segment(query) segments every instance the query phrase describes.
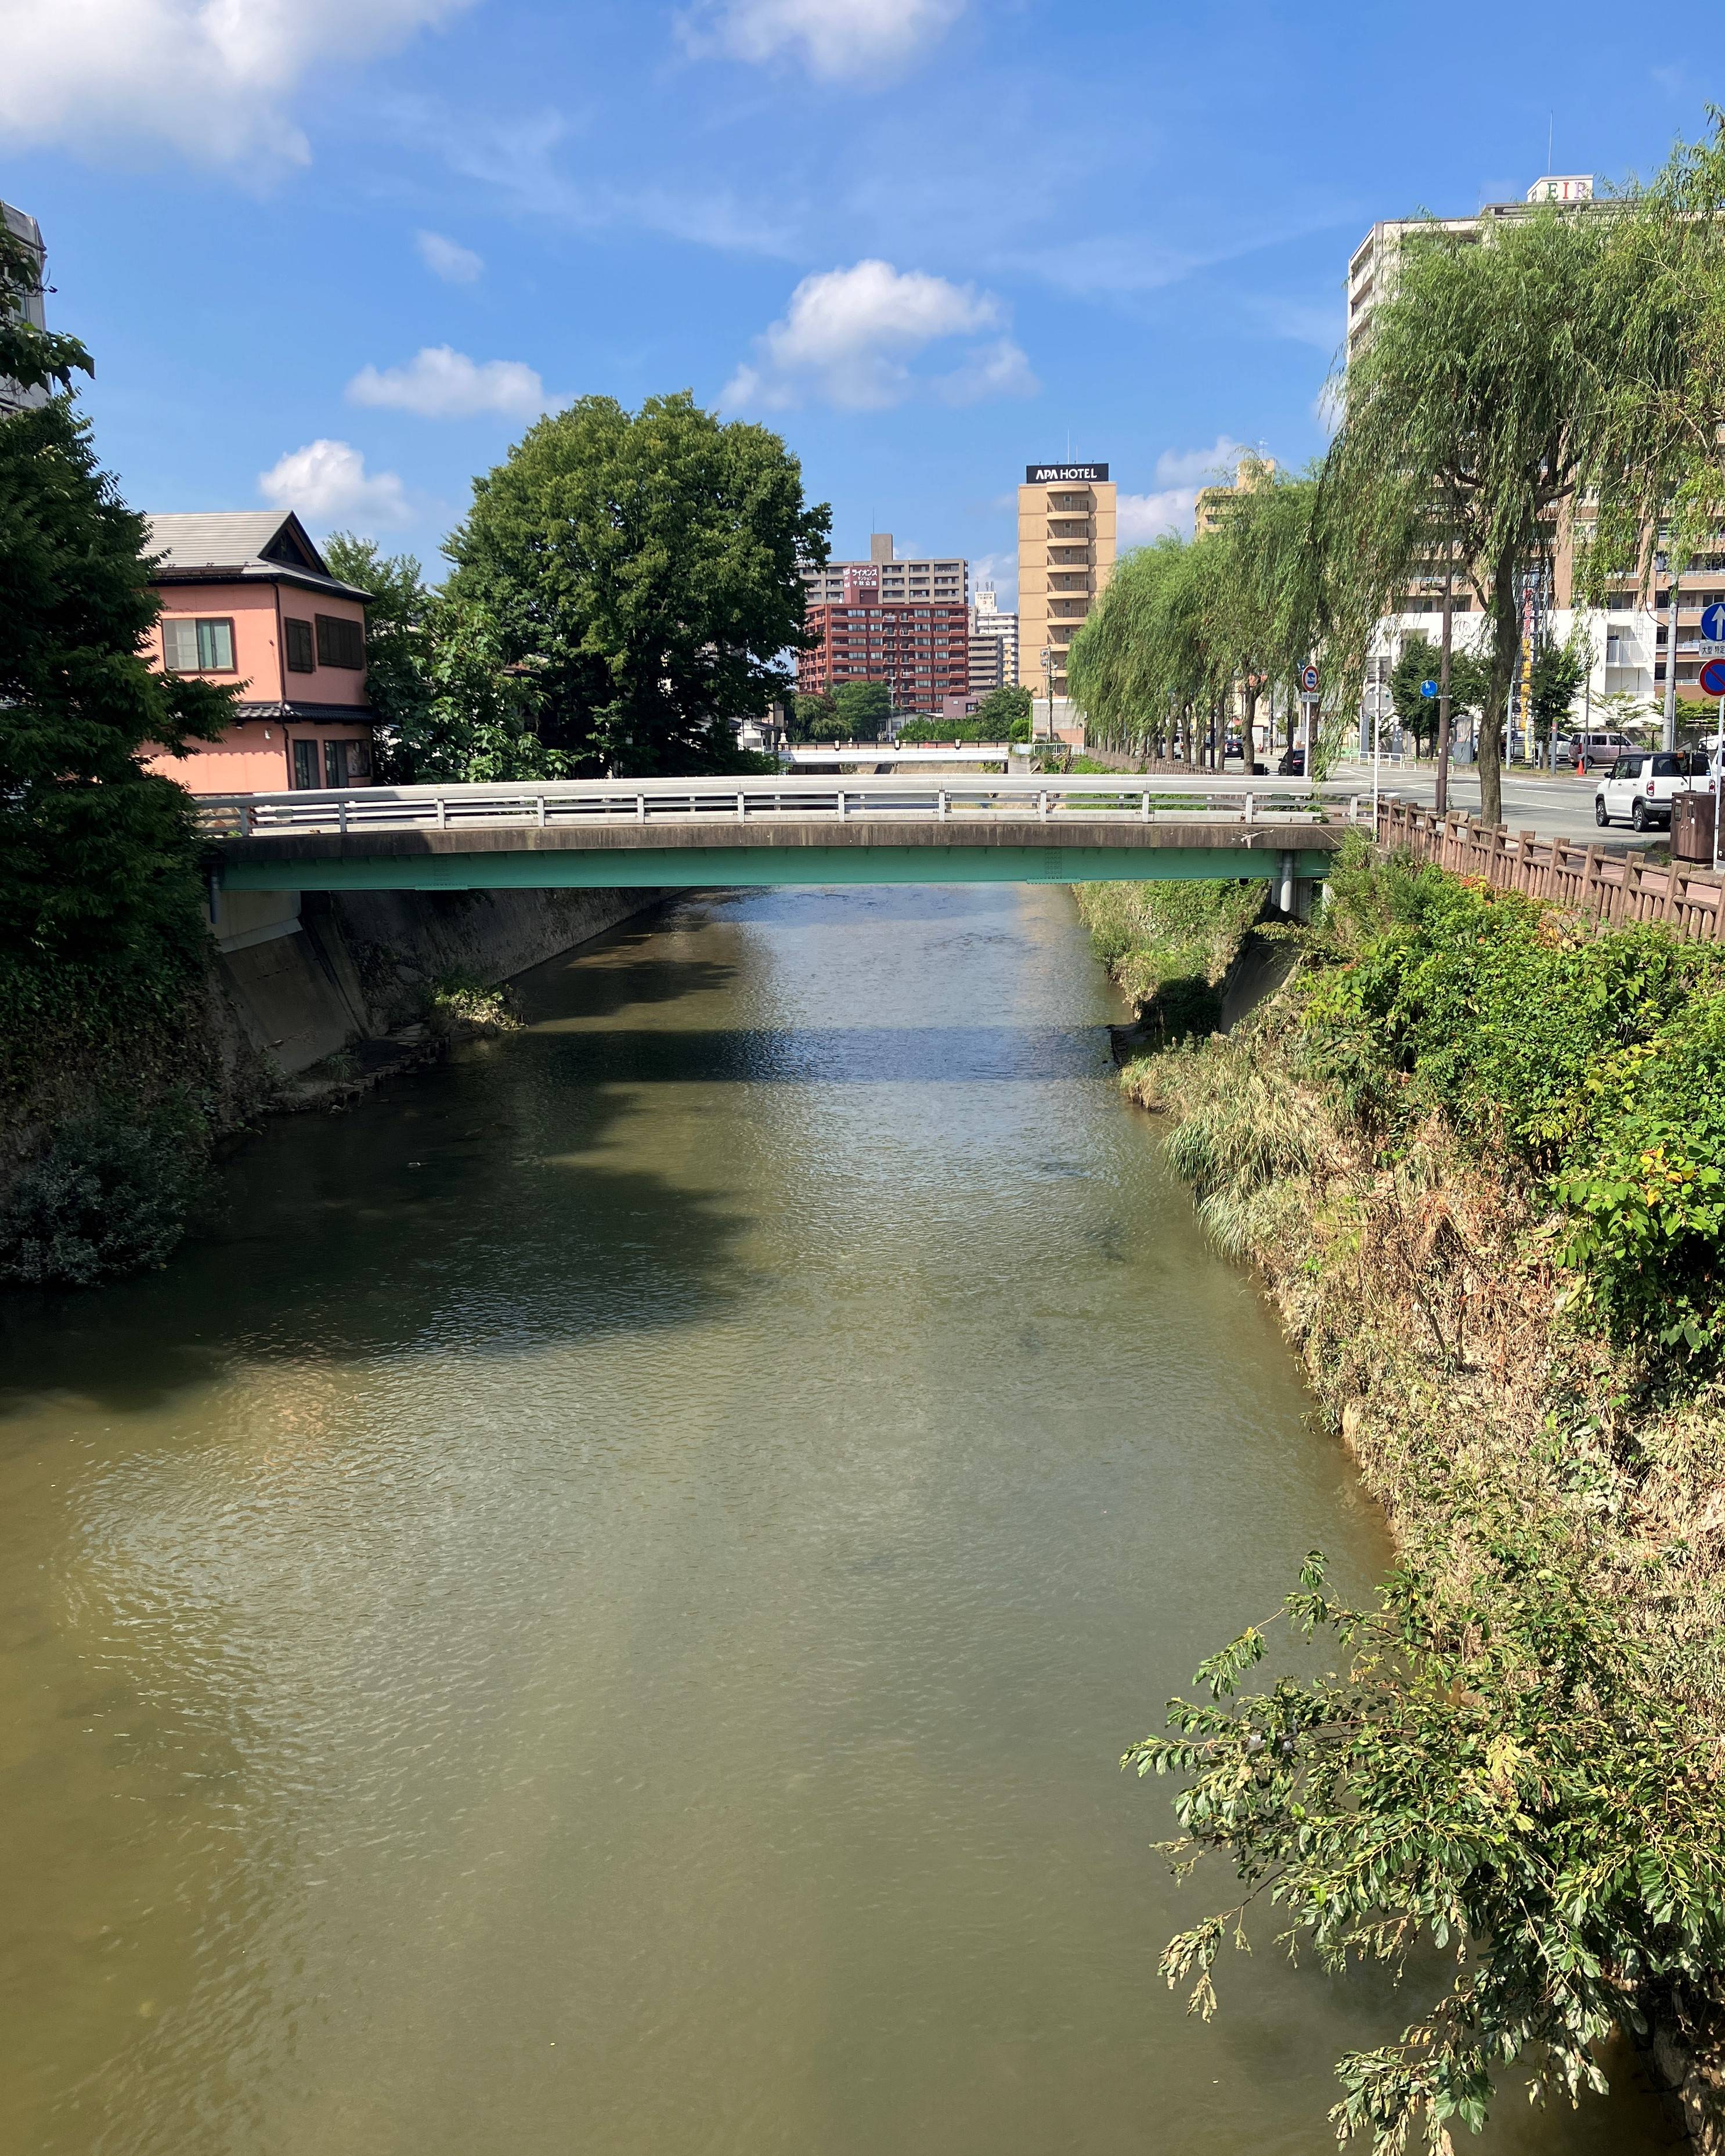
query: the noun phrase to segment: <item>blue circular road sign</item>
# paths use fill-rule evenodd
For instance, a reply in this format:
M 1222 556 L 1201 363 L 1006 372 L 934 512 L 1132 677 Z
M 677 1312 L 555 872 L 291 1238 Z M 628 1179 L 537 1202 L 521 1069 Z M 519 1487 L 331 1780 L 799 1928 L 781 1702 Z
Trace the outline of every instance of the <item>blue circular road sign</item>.
M 1725 642 L 1725 603 L 1716 602 L 1705 607 L 1702 611 L 1700 633 L 1702 640 L 1711 642 Z
M 1424 699 L 1429 700 L 1436 698 L 1440 693 L 1438 682 L 1427 679 L 1420 684 L 1420 695 Z
M 1698 685 L 1703 694 L 1711 696 L 1725 696 L 1725 660 L 1716 659 L 1707 661 L 1700 670 Z

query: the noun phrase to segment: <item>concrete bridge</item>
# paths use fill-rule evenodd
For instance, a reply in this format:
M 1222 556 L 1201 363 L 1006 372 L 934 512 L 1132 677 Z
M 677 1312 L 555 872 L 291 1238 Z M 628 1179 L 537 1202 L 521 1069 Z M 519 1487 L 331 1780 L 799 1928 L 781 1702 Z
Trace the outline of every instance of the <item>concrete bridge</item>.
M 1370 802 L 1300 780 L 1255 780 L 1231 787 L 1199 778 L 985 776 L 855 778 L 798 776 L 586 781 L 518 785 L 386 788 L 204 798 L 203 827 L 216 845 L 218 883 L 229 891 L 341 891 L 1113 880 L 1260 878 L 1274 884 L 1284 910 L 1297 912 L 1351 824 L 1370 828 Z

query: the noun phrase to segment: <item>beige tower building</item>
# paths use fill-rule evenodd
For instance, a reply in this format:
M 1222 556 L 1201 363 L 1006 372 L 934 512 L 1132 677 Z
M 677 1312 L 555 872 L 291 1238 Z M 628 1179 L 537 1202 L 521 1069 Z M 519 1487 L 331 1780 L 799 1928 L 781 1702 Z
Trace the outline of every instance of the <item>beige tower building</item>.
M 1117 495 L 1106 464 L 1030 465 L 1019 493 L 1019 680 L 1040 700 L 1051 689 L 1056 706 L 1068 696 L 1066 659 L 1070 640 L 1110 581 L 1117 556 Z

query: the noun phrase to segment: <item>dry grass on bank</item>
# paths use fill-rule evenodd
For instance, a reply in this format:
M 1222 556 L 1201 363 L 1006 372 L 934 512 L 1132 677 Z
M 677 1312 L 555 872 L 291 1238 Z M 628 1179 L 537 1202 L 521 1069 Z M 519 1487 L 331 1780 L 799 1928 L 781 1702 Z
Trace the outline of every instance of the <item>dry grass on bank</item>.
M 1467 1155 L 1434 1116 L 1388 1160 L 1339 1116 L 1334 1099 L 1301 1075 L 1294 1049 L 1298 980 L 1236 1031 L 1137 1060 L 1122 1074 L 1129 1096 L 1171 1116 L 1170 1163 L 1193 1185 L 1202 1224 L 1222 1249 L 1258 1270 L 1304 1363 L 1327 1422 L 1348 1444 L 1400 1542 L 1466 1573 L 1465 1490 L 1507 1496 L 1529 1515 L 1586 1527 L 1614 1575 L 1610 1591 L 1636 1598 L 1667 1644 L 1669 1675 L 1689 1696 L 1725 1707 L 1725 1666 L 1711 1643 L 1725 1621 L 1725 1384 L 1661 1390 L 1633 1353 L 1616 1353 L 1574 1320 L 1572 1281 L 1552 1260 L 1553 1219 L 1533 1180 Z M 1647 1559 L 1676 1548 L 1679 1557 L 1650 1591 Z

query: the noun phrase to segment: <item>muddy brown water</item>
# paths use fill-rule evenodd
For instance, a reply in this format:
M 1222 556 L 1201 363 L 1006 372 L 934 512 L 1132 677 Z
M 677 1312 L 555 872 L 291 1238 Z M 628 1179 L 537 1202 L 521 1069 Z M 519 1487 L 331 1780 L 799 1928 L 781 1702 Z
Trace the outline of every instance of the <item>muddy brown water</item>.
M 1174 1886 L 1149 1844 L 1171 1830 L 1165 1790 L 1123 1779 L 1116 1762 L 1209 1649 L 1273 1607 L 1314 1545 L 1357 1589 L 1384 1563 L 1385 1540 L 1250 1281 L 1206 1249 L 1146 1122 L 1118 1098 L 1103 1028 L 1116 1011 L 1063 891 L 980 888 L 721 894 L 670 906 L 523 978 L 529 1025 L 331 1118 L 279 1123 L 228 1169 L 224 1219 L 161 1273 L 92 1294 L 8 1306 L 0 1460 L 0 1735 L 6 1884 L 0 1904 L 0 2151 L 6 2156 L 943 2156 L 1325 2151 L 1336 2052 L 1393 2030 L 1403 2010 L 1378 1982 L 1290 1971 L 1270 1946 L 1221 1969 L 1222 2014 L 1204 2027 L 1156 1979 L 1162 1942 L 1208 1902 Z M 1499 2151 L 1632 2151 L 1666 2145 L 1666 2126 L 1619 2060 L 1620 2092 L 1577 2113 L 1509 2108 L 1483 2145 Z

